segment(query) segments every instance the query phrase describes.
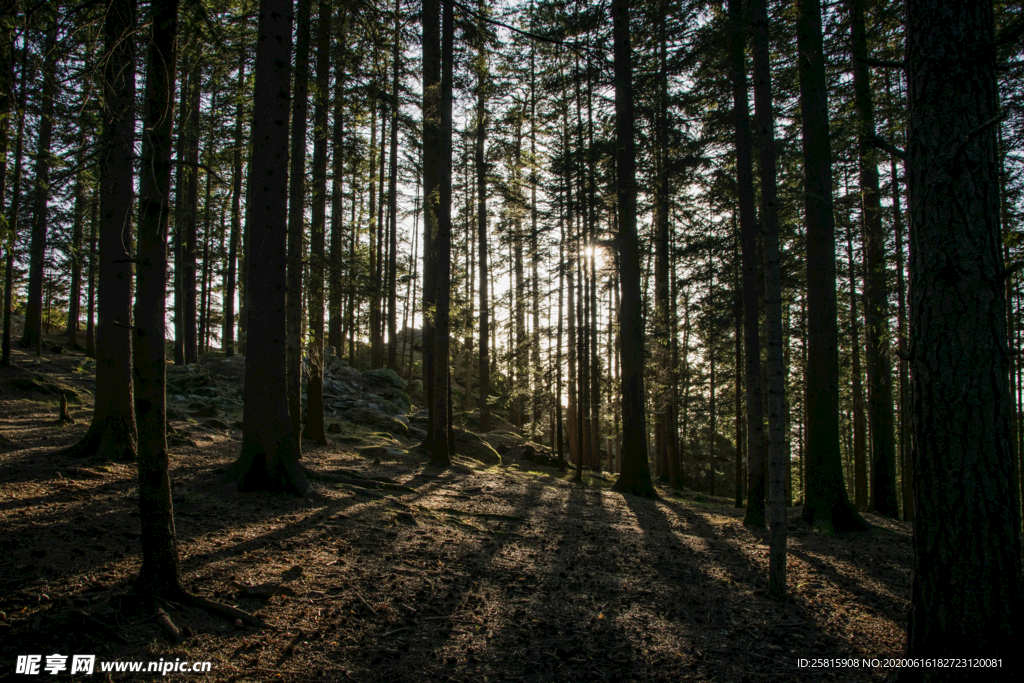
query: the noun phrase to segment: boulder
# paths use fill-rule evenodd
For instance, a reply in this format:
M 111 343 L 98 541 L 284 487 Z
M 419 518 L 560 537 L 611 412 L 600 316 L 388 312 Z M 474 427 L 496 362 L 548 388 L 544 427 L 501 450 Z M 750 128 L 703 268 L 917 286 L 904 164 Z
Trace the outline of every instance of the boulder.
M 394 387 L 405 392 L 407 386 L 406 382 L 399 377 L 396 372 L 390 369 L 373 369 L 362 373 L 363 378 L 372 386 Z
M 401 421 L 380 411 L 368 408 L 357 407 L 349 409 L 343 417 L 355 424 L 391 433 L 404 435 L 408 433 L 408 427 Z
M 395 387 L 387 387 L 380 393 L 383 397 L 400 408 L 402 413 L 409 413 L 411 410 L 411 400 L 408 394 L 404 391 Z

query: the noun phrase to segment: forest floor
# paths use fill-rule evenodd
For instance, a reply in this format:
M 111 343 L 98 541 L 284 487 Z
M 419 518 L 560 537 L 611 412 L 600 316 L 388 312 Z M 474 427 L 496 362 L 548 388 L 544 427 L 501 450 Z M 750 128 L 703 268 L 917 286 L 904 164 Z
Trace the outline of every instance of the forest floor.
M 173 422 L 171 472 L 182 571 L 188 589 L 260 615 L 272 628 L 243 627 L 179 605 L 169 604 L 170 616 L 188 637 L 180 647 L 169 644 L 151 615 L 136 615 L 122 603 L 141 560 L 136 475 L 133 465 L 72 460 L 52 453 L 81 436 L 88 425 L 95 383 L 82 355 L 45 352 L 41 360 L 16 349 L 13 366 L 0 371 L 0 679 L 47 680 L 13 674 L 17 654 L 34 654 L 96 654 L 97 680 L 310 681 L 864 681 L 885 679 L 884 668 L 811 669 L 798 667 L 801 658 L 890 658 L 901 654 L 910 587 L 911 550 L 909 525 L 869 515 L 871 532 L 824 537 L 799 521 L 799 508 L 790 509 L 788 601 L 780 604 L 766 598 L 767 532 L 746 528 L 731 501 L 661 489 L 660 501 L 614 494 L 612 476 L 586 473 L 582 485 L 556 470 L 520 460 L 493 466 L 460 456 L 448 470 L 428 469 L 412 439 L 370 433 L 331 435 L 327 447 L 305 442 L 303 460 L 313 471 L 342 472 L 370 487 L 316 484 L 309 497 L 235 492 L 217 482 L 240 448 L 240 431 L 187 419 Z M 99 674 L 100 662 L 177 660 L 190 662 L 212 662 L 209 674 Z M 59 425 L 56 392 L 69 389 L 79 396 L 69 404 L 76 424 Z M 372 490 L 380 479 L 405 486 Z

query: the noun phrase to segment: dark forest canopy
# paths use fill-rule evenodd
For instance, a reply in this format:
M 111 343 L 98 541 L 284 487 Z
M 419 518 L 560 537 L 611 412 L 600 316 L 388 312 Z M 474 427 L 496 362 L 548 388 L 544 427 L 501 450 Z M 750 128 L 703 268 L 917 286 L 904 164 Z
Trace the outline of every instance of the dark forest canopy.
M 138 463 L 145 558 L 138 583 L 148 594 L 190 597 L 181 584 L 168 473 L 167 416 L 187 399 L 168 385 L 166 364 L 197 369 L 202 358 L 244 356 L 243 439 L 225 479 L 241 489 L 306 493 L 322 478 L 302 454 L 304 443 L 326 444 L 339 415 L 339 367 L 369 372 L 392 392 L 360 418 L 394 426 L 425 409 L 414 435 L 431 466 L 449 467 L 467 430 L 512 430 L 576 474 L 610 472 L 624 496 L 656 497 L 655 485 L 732 498 L 750 527 L 770 529 L 769 595 L 786 597 L 787 508 L 800 507 L 803 521 L 825 535 L 869 529 L 865 512 L 913 523 L 915 560 L 907 652 L 913 656 L 1013 657 L 1019 631 L 1024 378 L 1024 13 L 1015 2 L 840 0 L 611 0 L 600 2 L 445 0 L 102 0 L 95 2 L 4 0 L 0 22 L 0 250 L 4 266 L 3 364 L 17 343 L 39 356 L 55 343 L 98 359 L 95 410 L 89 429 L 65 454 Z

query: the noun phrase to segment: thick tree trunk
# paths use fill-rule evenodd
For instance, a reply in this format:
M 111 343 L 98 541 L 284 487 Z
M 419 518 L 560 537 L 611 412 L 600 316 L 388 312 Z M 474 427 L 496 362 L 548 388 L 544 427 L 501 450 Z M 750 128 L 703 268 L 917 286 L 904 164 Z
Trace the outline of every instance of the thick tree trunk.
M 139 441 L 138 466 L 142 561 L 134 589 L 141 594 L 171 596 L 182 593 L 171 492 L 166 434 L 165 349 L 164 341 L 167 255 L 167 233 L 170 209 L 171 152 L 178 0 L 152 0 L 147 65 L 139 199 L 134 354 Z
M 248 292 L 250 300 L 244 397 L 243 440 L 239 456 L 225 478 L 236 483 L 240 490 L 281 490 L 303 495 L 308 489 L 308 481 L 299 463 L 300 452 L 289 415 L 286 371 L 285 306 L 286 269 L 288 265 L 287 218 L 288 181 L 281 169 L 287 167 L 289 137 L 282 127 L 289 114 L 293 7 L 291 0 L 261 0 L 258 48 L 256 55 L 253 143 L 254 149 L 251 181 L 252 215 Z
M 135 0 L 116 0 L 106 15 L 104 26 L 104 88 L 103 131 L 100 143 L 100 208 L 98 310 L 98 323 L 96 333 L 96 385 L 94 409 L 91 426 L 81 441 L 62 451 L 66 455 L 126 461 L 135 460 L 137 452 L 137 431 L 133 396 L 131 310 L 132 279 L 130 226 L 132 221 L 135 126 L 135 52 L 136 10 Z
M 729 11 L 732 28 L 731 49 L 737 164 L 738 200 L 741 249 L 744 321 L 745 371 L 747 478 L 747 497 L 744 523 L 761 528 L 766 527 L 765 510 L 766 488 L 765 474 L 766 464 L 763 408 L 760 382 L 761 344 L 759 329 L 760 299 L 758 292 L 759 273 L 757 243 L 758 229 L 754 200 L 752 149 L 745 51 L 746 42 L 741 0 L 729 0 Z
M 807 482 L 803 518 L 826 533 L 867 529 L 867 524 L 850 503 L 844 483 L 839 443 L 837 322 L 835 236 L 832 189 L 831 148 L 828 126 L 828 111 L 820 0 L 798 0 L 797 31 L 805 189 L 805 213 L 807 228 L 808 334 L 807 393 Z
M 629 15 L 629 0 L 612 0 L 614 52 L 616 130 L 616 165 L 619 219 L 618 223 L 622 298 L 619 313 L 619 324 L 623 334 L 622 359 L 623 460 L 621 474 L 613 488 L 617 491 L 648 497 L 655 497 L 648 464 L 644 376 L 644 333 L 642 303 L 640 288 L 640 259 L 636 220 L 636 148 L 634 136 L 634 117 Z
M 999 214 L 999 165 L 995 124 L 1000 120 L 995 58 L 993 4 L 954 0 L 907 0 L 907 64 L 909 107 L 907 166 L 910 203 L 910 365 L 913 411 L 914 572 L 907 635 L 909 657 L 998 657 L 1006 671 L 1020 670 L 1021 568 L 1018 509 L 1010 435 L 1009 353 L 1006 333 L 1005 266 L 1003 260 Z M 968 681 L 977 675 L 931 668 L 911 670 L 901 681 Z
M 865 22 L 865 0 L 848 0 L 852 32 L 852 66 L 856 109 L 859 126 L 859 166 L 865 260 L 865 288 L 864 295 L 867 369 L 872 461 L 870 510 L 894 518 L 900 516 L 897 495 L 892 376 L 889 347 L 888 304 L 885 241 L 881 210 L 877 153 L 872 141 L 875 137 L 875 120 L 867 58 L 868 52 Z
M 324 420 L 324 305 L 325 243 L 327 189 L 328 101 L 330 63 L 331 9 L 328 0 L 320 0 L 317 36 L 316 86 L 314 101 L 314 145 L 312 175 L 312 210 L 310 232 L 310 264 L 308 278 L 308 293 L 309 325 L 307 406 L 304 436 L 321 444 L 327 444 Z
M 56 17 L 53 16 L 54 26 L 48 29 L 43 44 L 44 60 L 37 140 L 37 148 L 34 183 L 35 187 L 30 250 L 29 278 L 24 330 L 20 345 L 35 351 L 37 355 L 41 355 L 43 342 L 42 316 L 43 300 L 43 285 L 48 224 L 48 209 L 50 194 L 50 172 L 56 78 Z
M 308 103 L 308 91 L 311 9 L 312 0 L 297 0 L 294 85 L 291 114 L 291 145 L 287 227 L 286 330 L 286 367 L 288 410 L 296 447 L 301 454 L 301 398 L 302 358 L 301 337 L 302 319 L 303 249 Z

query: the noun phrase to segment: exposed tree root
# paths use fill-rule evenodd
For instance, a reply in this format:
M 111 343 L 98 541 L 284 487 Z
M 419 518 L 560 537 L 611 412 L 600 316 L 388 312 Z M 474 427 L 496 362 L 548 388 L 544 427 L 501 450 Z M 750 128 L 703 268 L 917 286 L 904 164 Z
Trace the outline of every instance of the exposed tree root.
M 184 640 L 182 633 L 173 622 L 165 610 L 160 606 L 158 601 L 154 601 L 153 605 L 154 615 L 155 619 L 164 632 L 168 640 L 174 644 L 181 644 Z
M 312 480 L 328 483 L 344 484 L 348 486 L 371 490 L 385 490 L 412 493 L 417 489 L 388 481 L 382 481 L 378 479 L 364 478 L 347 473 L 340 475 L 327 472 L 318 472 L 307 468 L 305 472 L 307 477 Z

